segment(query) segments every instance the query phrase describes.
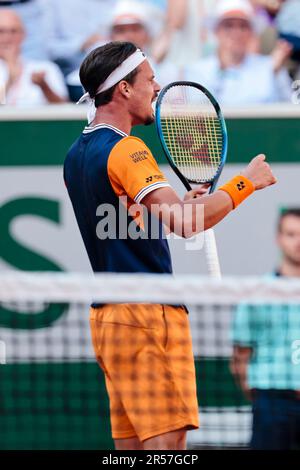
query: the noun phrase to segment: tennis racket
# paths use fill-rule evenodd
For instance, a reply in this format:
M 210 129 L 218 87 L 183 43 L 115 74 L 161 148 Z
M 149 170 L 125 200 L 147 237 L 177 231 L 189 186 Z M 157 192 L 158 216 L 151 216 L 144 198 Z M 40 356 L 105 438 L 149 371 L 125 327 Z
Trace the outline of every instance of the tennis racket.
M 207 89 L 197 83 L 183 81 L 171 83 L 161 90 L 156 105 L 156 126 L 161 143 L 169 163 L 188 191 L 192 189 L 191 184 L 201 184 L 210 183 L 210 194 L 214 191 L 226 160 L 227 152 L 227 134 L 226 125 L 218 103 Z M 205 249 L 209 274 L 215 278 L 221 278 L 221 273 L 215 237 L 213 229 L 205 231 Z

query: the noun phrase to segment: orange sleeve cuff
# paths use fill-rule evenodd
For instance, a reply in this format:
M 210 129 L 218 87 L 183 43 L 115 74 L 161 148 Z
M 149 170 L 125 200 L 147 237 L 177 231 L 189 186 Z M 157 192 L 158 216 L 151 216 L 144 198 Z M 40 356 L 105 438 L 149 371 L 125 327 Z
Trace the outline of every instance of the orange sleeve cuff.
M 230 196 L 233 202 L 234 209 L 240 204 L 255 191 L 255 187 L 253 183 L 248 179 L 241 175 L 236 176 L 230 181 L 224 185 L 217 189 L 227 192 Z

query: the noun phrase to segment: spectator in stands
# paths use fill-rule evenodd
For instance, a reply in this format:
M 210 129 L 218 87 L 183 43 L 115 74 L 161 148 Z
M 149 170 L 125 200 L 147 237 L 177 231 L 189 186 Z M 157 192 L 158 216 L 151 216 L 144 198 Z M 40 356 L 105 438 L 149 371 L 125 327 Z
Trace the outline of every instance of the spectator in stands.
M 5 90 L 5 100 L 7 105 L 18 105 L 33 106 L 51 103 L 61 103 L 66 101 L 67 92 L 62 75 L 56 65 L 46 61 L 37 61 L 24 59 L 21 54 L 21 49 L 25 36 L 24 28 L 21 20 L 15 11 L 7 9 L 0 9 L 0 87 Z
M 147 3 L 140 3 L 135 0 L 120 0 L 117 4 L 113 12 L 110 28 L 110 41 L 128 41 L 133 43 L 143 50 L 147 55 L 155 72 L 157 80 L 162 87 L 170 82 L 180 78 L 180 69 L 173 64 L 169 62 L 156 63 L 151 57 L 151 46 L 153 37 L 155 33 L 155 27 L 153 30 L 153 23 L 158 17 L 150 15 L 153 11 Z M 82 89 L 79 77 L 79 70 L 76 70 L 67 77 L 67 84 L 69 89 L 69 93 L 72 100 L 77 101 L 82 94 Z
M 292 75 L 297 79 L 300 74 L 300 69 L 299 65 L 300 61 L 300 4 L 299 0 L 286 0 L 283 4 L 281 9 L 276 19 L 276 25 L 279 33 L 281 37 L 285 39 L 291 44 L 293 48 L 291 70 Z
M 174 65 L 169 62 L 158 63 L 151 57 L 152 53 L 151 48 L 153 39 L 156 31 L 153 27 L 153 23 L 158 20 L 157 16 L 152 16 L 153 11 L 149 5 L 145 3 L 140 3 L 135 0 L 120 0 L 115 9 L 112 20 L 110 39 L 113 41 L 128 41 L 133 43 L 146 52 L 156 74 L 157 81 L 163 86 L 168 83 L 179 78 L 179 69 Z
M 217 5 L 215 19 L 215 32 L 218 43 L 217 54 L 185 67 L 185 79 L 197 81 L 201 83 L 209 89 L 223 105 L 246 105 L 290 100 L 291 92 L 291 82 L 287 72 L 283 67 L 285 62 L 292 50 L 287 43 L 280 43 L 272 56 L 264 56 L 257 54 L 249 53 L 249 48 L 254 34 L 253 17 L 253 10 L 250 3 L 246 0 L 220 0 Z
M 251 4 L 252 3 L 254 7 L 259 7 L 263 9 L 267 12 L 270 17 L 275 17 L 281 9 L 282 5 L 286 0 L 251 0 Z
M 44 0 L 0 0 L 0 8 L 9 8 L 14 10 L 19 15 L 26 30 L 26 37 L 22 46 L 22 55 L 27 59 L 40 60 L 44 60 L 48 58 L 47 50 L 45 46 L 47 38 L 46 39 L 44 24 L 45 19 L 44 10 Z
M 163 29 L 154 42 L 153 47 L 153 56 L 156 62 L 162 62 L 167 56 L 167 60 L 171 59 L 174 63 L 180 63 L 180 58 L 182 55 L 182 49 L 184 49 L 185 60 L 188 60 L 190 53 L 199 53 L 199 48 L 200 44 L 197 38 L 199 31 L 199 22 L 200 20 L 198 8 L 202 2 L 201 0 L 165 0 L 165 19 Z M 191 8 L 193 11 L 191 16 Z
M 110 28 L 110 39 L 113 41 L 128 41 L 133 43 L 143 50 L 146 54 L 150 53 L 152 30 L 152 19 L 150 15 L 151 11 L 147 4 L 139 4 L 138 1 L 130 0 L 121 0 L 117 5 L 114 11 Z
M 80 66 L 82 61 L 85 56 L 91 49 L 108 41 L 108 25 L 111 20 L 111 13 L 117 0 L 44 0 L 47 23 L 48 48 L 51 59 L 55 61 L 61 68 L 64 74 L 67 75 Z
M 276 18 L 285 0 L 251 0 L 251 3 L 254 9 L 255 13 L 255 30 L 257 34 L 256 39 L 256 48 L 252 51 L 264 54 L 270 54 L 277 45 L 278 35 L 277 27 L 276 22 Z
M 146 6 L 149 13 L 148 22 L 151 17 L 151 30 L 152 34 L 151 49 L 151 55 L 154 63 L 160 63 L 165 60 L 173 63 L 177 66 L 181 66 L 191 60 L 195 60 L 201 55 L 202 49 L 202 43 L 199 39 L 201 24 L 206 8 L 207 0 L 139 0 L 135 2 L 142 6 Z M 117 4 L 127 4 L 127 0 L 120 0 Z
M 239 306 L 235 315 L 232 333 L 234 350 L 231 365 L 231 370 L 247 397 L 253 401 L 253 431 L 251 445 L 253 449 L 285 450 L 300 449 L 300 355 L 296 351 L 300 344 L 300 305 L 295 304 L 279 305 L 262 305 L 254 306 L 245 304 Z M 277 237 L 278 245 L 282 253 L 282 260 L 280 265 L 273 276 L 279 277 L 300 279 L 300 208 L 285 210 L 280 217 Z
M 211 47 L 211 38 L 207 30 L 207 20 L 210 16 L 211 12 L 214 11 L 217 0 L 165 0 L 166 9 L 165 22 L 162 32 L 154 41 L 152 49 L 152 56 L 158 63 L 165 59 L 172 62 L 178 66 L 182 66 L 187 63 L 196 61 L 208 51 Z

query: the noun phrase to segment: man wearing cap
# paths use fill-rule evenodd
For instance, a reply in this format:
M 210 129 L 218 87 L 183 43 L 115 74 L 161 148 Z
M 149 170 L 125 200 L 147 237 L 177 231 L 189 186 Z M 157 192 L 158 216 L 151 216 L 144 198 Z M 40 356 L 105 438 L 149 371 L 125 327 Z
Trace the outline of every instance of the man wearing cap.
M 176 194 L 159 168 L 150 150 L 143 141 L 130 135 L 133 125 L 149 125 L 154 122 L 153 104 L 160 89 L 146 56 L 132 43 L 112 42 L 91 52 L 80 67 L 80 78 L 86 93 L 82 99 L 88 99 L 93 107 L 90 123 L 69 150 L 64 167 L 64 178 L 83 240 L 94 272 L 172 274 L 170 253 L 162 226 L 182 237 L 189 237 L 202 230 L 201 217 L 197 208 L 204 206 L 204 230 L 221 221 L 235 206 L 234 199 L 238 193 L 239 203 L 255 191 L 276 183 L 275 179 L 263 155 L 256 156 L 240 176 L 245 185 L 238 191 L 235 178 L 212 195 L 196 198 L 204 192 L 201 186 L 188 193 L 183 202 Z M 93 303 L 90 316 L 91 332 L 96 357 L 105 375 L 106 385 L 110 400 L 110 412 L 113 438 L 117 449 L 186 449 L 186 430 L 198 428 L 198 410 L 194 364 L 190 331 L 186 309 L 182 306 L 154 304 L 102 304 Z
M 111 41 L 127 41 L 133 43 L 142 50 L 146 52 L 151 65 L 155 72 L 156 78 L 162 87 L 173 81 L 179 80 L 180 76 L 180 71 L 177 66 L 167 61 L 158 63 L 151 57 L 151 48 L 153 39 L 159 31 L 162 25 L 162 15 L 159 9 L 155 9 L 152 5 L 145 3 L 141 3 L 134 0 L 122 0 L 118 2 L 114 11 L 111 26 Z
M 141 2 L 134 0 L 120 0 L 116 5 L 112 12 L 111 22 L 109 23 L 108 32 L 111 41 L 126 41 L 131 42 L 147 53 L 148 59 L 161 86 L 164 86 L 173 81 L 179 80 L 181 71 L 177 66 L 169 62 L 156 63 L 151 57 L 151 47 L 153 38 L 160 29 L 162 17 L 162 13 L 159 8 L 156 8 L 145 2 Z M 72 101 L 77 101 L 82 93 L 82 89 L 79 77 L 79 70 L 77 69 L 67 76 L 66 80 Z M 96 44 L 90 46 L 90 50 L 96 47 Z
M 220 0 L 216 7 L 216 12 L 214 20 L 214 28 L 218 44 L 216 54 L 196 63 L 186 66 L 184 75 L 185 79 L 199 82 L 208 88 L 215 96 L 222 105 L 234 106 L 285 101 L 290 99 L 291 82 L 287 72 L 282 67 L 286 58 L 291 52 L 290 47 L 283 47 L 281 42 L 272 56 L 265 56 L 258 54 L 253 54 L 249 52 L 252 40 L 255 33 L 254 12 L 250 3 L 245 0 Z
M 108 31 L 109 36 L 112 41 L 126 41 L 131 42 L 142 50 L 146 52 L 157 79 L 162 87 L 173 81 L 180 80 L 181 76 L 181 70 L 175 65 L 169 62 L 156 63 L 151 57 L 151 47 L 152 39 L 159 30 L 158 24 L 161 24 L 161 14 L 160 10 L 146 3 L 140 2 L 133 0 L 121 0 L 116 5 L 112 12 L 111 20 L 109 24 Z M 79 77 L 79 70 L 77 69 L 68 75 L 66 79 L 71 99 L 76 102 L 82 94 L 82 89 Z M 91 44 L 90 50 L 94 49 L 97 45 Z
M 149 5 L 129 0 L 120 0 L 117 4 L 112 17 L 110 35 L 112 41 L 127 41 L 133 43 L 148 54 L 149 54 L 149 49 L 152 33 L 153 35 L 153 27 L 154 19 L 152 15 L 152 11 Z

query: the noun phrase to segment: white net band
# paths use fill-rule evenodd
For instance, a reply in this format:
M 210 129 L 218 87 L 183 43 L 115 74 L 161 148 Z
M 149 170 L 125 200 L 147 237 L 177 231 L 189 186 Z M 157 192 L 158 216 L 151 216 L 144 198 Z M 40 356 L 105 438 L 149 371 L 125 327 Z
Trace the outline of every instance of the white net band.
M 250 302 L 287 303 L 300 303 L 300 280 L 265 278 L 237 278 L 231 277 L 217 280 L 189 275 L 174 276 L 169 275 L 111 274 L 107 273 L 94 275 L 83 274 L 49 273 L 25 273 L 9 272 L 0 274 L 0 301 L 5 302 L 23 301 L 30 302 L 78 302 L 87 303 L 94 301 L 101 303 L 134 303 L 199 304 L 231 305 L 244 301 Z

